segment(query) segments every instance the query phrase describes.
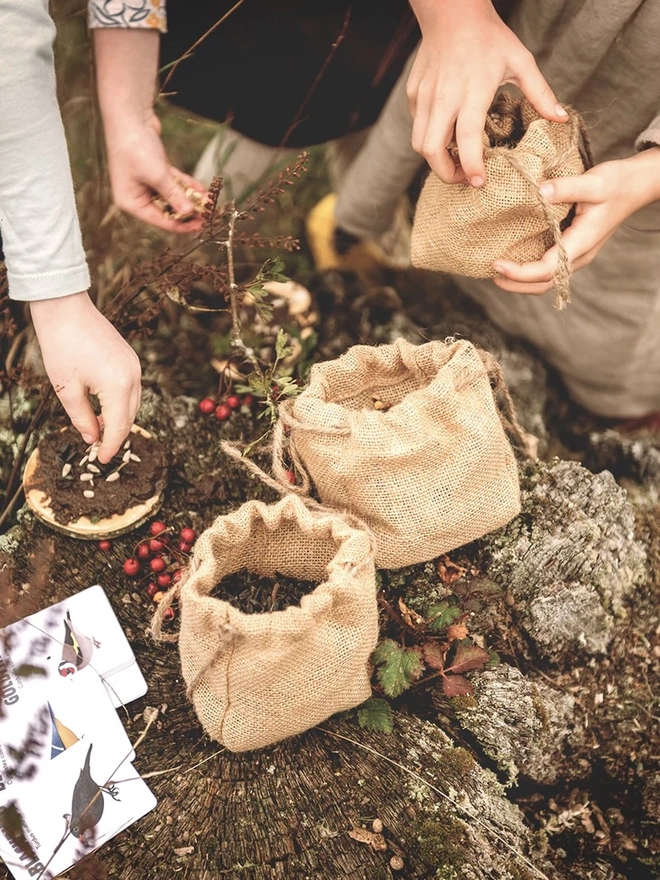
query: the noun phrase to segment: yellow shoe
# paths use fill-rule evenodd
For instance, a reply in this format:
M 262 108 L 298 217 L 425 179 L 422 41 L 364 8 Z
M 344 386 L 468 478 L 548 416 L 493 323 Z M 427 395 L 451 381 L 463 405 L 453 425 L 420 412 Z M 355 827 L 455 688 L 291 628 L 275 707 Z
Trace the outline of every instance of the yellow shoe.
M 349 270 L 373 278 L 380 278 L 385 270 L 401 268 L 400 264 L 390 258 L 375 241 L 356 239 L 349 235 L 341 233 L 343 246 L 340 253 L 338 246 L 337 224 L 335 218 L 335 209 L 337 198 L 336 193 L 329 193 L 309 211 L 306 221 L 306 231 L 315 266 L 318 270 L 331 269 L 340 269 Z

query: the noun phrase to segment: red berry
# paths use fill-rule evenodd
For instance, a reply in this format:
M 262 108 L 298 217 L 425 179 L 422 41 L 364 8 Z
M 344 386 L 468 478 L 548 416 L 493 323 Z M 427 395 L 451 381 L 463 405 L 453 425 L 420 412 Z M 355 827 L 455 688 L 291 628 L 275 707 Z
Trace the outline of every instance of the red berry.
M 241 404 L 241 400 L 235 393 L 226 397 L 226 403 L 232 410 L 238 408 Z
M 188 527 L 183 527 L 180 532 L 180 537 L 181 541 L 192 545 L 195 541 L 197 537 L 196 533 L 193 529 Z
M 160 554 L 165 550 L 165 546 L 164 542 L 155 538 L 151 538 L 148 543 L 148 549 L 151 554 Z
M 146 592 L 149 598 L 153 598 L 159 590 L 159 586 L 154 582 L 149 582 L 149 583 L 146 589 Z
M 129 558 L 124 561 L 123 566 L 124 573 L 129 577 L 135 577 L 139 574 L 140 570 L 140 564 L 138 560 L 134 558 Z
M 285 471 L 285 477 L 287 481 L 291 484 L 295 484 L 296 478 L 295 479 L 295 474 L 293 470 L 289 470 Z
M 175 613 L 174 609 L 170 606 L 170 607 L 166 608 L 163 614 L 163 619 L 166 621 L 170 621 L 174 619 Z
M 225 421 L 229 419 L 232 413 L 231 409 L 226 403 L 221 403 L 216 407 L 215 412 L 215 417 L 221 421 Z
M 244 406 L 248 407 L 252 407 L 254 403 L 254 397 L 250 394 L 246 394 L 244 397 L 242 402 Z
M 150 529 L 150 533 L 154 536 L 158 536 L 162 532 L 166 530 L 167 528 L 166 524 L 160 521 L 156 521 L 151 524 Z
M 177 582 L 180 581 L 183 575 L 183 569 L 177 569 L 174 573 L 172 577 L 173 577 L 173 582 Z
M 149 566 L 152 572 L 157 573 L 164 571 L 166 567 L 166 562 L 162 557 L 158 556 L 150 560 Z
M 210 398 L 205 398 L 200 400 L 198 406 L 199 411 L 205 415 L 209 415 L 215 411 L 216 405 L 215 401 Z
M 169 587 L 172 579 L 170 574 L 166 573 L 161 573 L 163 574 L 158 574 L 156 580 L 159 587 L 160 588 L 164 589 Z
M 150 558 L 151 554 L 148 543 L 143 543 L 138 546 L 137 551 L 137 555 L 139 559 L 145 560 Z
M 191 552 L 192 546 L 189 542 L 181 541 L 179 545 L 179 549 L 182 553 L 187 554 Z
M 103 539 L 98 541 L 98 549 L 101 551 L 106 552 L 110 550 L 112 546 L 112 541 L 105 539 Z

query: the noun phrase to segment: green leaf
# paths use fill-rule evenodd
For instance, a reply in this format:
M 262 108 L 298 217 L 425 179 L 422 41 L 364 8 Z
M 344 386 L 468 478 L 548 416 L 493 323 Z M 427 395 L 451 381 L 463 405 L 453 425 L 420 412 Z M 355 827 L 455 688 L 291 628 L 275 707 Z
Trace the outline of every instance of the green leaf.
M 303 389 L 297 382 L 290 377 L 286 376 L 281 376 L 279 377 L 275 377 L 273 381 L 277 385 L 281 395 L 292 397 L 299 395 Z
M 391 708 L 389 704 L 386 700 L 379 698 L 371 698 L 358 708 L 357 716 L 360 727 L 375 732 L 392 733 L 393 729 L 393 720 Z
M 283 359 L 288 357 L 293 353 L 294 349 L 288 343 L 288 337 L 285 331 L 281 328 L 279 328 L 277 335 L 275 347 L 278 359 Z
M 429 607 L 426 613 L 426 617 L 429 622 L 429 627 L 435 632 L 440 632 L 446 629 L 455 619 L 462 614 L 459 608 L 446 602 L 442 602 Z
M 251 392 L 257 396 L 263 398 L 268 397 L 270 392 L 270 382 L 268 377 L 255 371 L 250 374 L 247 378 L 248 385 Z
M 419 650 L 401 648 L 392 639 L 384 639 L 377 647 L 373 655 L 373 662 L 378 668 L 377 677 L 386 695 L 391 698 L 396 698 L 422 675 L 422 665 Z

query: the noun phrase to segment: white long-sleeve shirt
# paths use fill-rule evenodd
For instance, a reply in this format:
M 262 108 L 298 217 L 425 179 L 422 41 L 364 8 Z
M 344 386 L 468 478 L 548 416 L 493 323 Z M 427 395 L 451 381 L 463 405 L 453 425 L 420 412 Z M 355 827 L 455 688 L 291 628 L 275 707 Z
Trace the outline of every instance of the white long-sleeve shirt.
M 17 300 L 36 300 L 60 297 L 87 290 L 90 282 L 77 215 L 66 141 L 57 101 L 52 44 L 56 32 L 45 0 L 0 0 L 0 229 L 7 268 L 10 297 Z

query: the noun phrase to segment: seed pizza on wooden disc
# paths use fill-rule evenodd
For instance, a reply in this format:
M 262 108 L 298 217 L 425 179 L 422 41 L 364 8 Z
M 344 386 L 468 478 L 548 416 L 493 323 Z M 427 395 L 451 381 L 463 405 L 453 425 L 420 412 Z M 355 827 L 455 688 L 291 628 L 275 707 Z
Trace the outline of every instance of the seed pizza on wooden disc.
M 169 455 L 163 446 L 141 427 L 133 426 L 131 433 L 115 457 L 105 465 L 97 459 L 99 442 L 88 446 L 71 426 L 45 436 L 28 460 L 23 478 L 26 501 L 37 517 L 54 529 L 82 539 L 97 539 L 124 533 L 136 527 L 159 509 L 167 478 Z

